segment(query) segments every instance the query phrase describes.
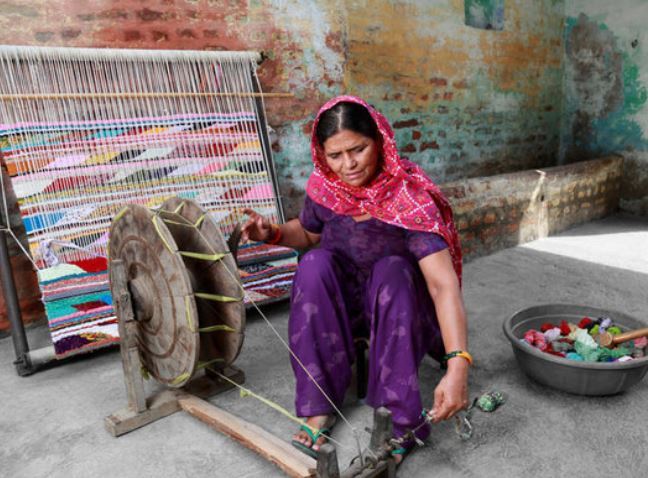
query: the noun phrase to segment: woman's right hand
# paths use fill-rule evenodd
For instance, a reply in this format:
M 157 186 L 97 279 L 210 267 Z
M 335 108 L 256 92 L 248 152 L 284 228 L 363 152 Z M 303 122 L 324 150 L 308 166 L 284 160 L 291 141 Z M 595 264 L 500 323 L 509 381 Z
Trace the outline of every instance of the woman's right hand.
M 272 230 L 272 225 L 270 221 L 253 210 L 246 207 L 243 212 L 249 217 L 248 221 L 243 225 L 242 230 L 241 241 L 244 243 L 249 240 L 261 242 L 265 242 L 271 238 Z

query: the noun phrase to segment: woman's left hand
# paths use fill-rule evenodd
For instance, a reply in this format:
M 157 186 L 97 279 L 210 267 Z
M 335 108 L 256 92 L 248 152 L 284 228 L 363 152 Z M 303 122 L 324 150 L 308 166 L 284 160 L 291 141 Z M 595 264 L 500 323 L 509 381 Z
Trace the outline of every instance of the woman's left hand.
M 441 379 L 434 392 L 434 405 L 431 413 L 433 417 L 433 422 L 437 423 L 442 420 L 446 420 L 452 417 L 459 411 L 468 408 L 468 363 L 462 358 L 450 360 L 448 364 L 448 370 L 445 376 Z

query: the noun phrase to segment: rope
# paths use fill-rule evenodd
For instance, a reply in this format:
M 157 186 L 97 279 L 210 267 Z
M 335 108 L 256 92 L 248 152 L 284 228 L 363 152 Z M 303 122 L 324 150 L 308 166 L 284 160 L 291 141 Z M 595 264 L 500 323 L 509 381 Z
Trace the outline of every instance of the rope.
M 319 433 L 320 429 L 310 426 L 302 419 L 298 417 L 277 403 L 254 392 L 234 381 L 217 370 L 208 367 L 208 370 L 239 389 L 241 398 L 244 398 L 249 396 L 254 398 L 280 413 L 294 422 L 309 429 L 314 434 Z M 327 435 L 327 439 L 340 447 L 348 451 L 354 451 L 345 444 L 332 438 Z

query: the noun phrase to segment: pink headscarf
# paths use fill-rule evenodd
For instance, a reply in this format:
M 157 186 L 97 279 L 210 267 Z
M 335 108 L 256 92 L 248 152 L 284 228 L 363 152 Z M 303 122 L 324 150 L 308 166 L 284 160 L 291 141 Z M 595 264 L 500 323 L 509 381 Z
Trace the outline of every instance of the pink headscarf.
M 436 185 L 430 180 L 419 166 L 399 156 L 392 129 L 384 116 L 360 98 L 352 96 L 340 96 L 329 101 L 320 109 L 313 125 L 311 147 L 314 171 L 309 178 L 306 189 L 307 194 L 313 201 L 330 209 L 339 214 L 356 216 L 368 213 L 372 216 L 387 223 L 410 230 L 433 232 L 442 236 L 448 244 L 454 267 L 461 284 L 462 260 L 460 244 L 449 203 Z M 382 138 L 381 171 L 369 184 L 359 187 L 349 185 L 340 179 L 327 165 L 323 149 L 317 140 L 316 129 L 322 114 L 341 102 L 349 102 L 359 104 L 366 108 L 375 122 Z

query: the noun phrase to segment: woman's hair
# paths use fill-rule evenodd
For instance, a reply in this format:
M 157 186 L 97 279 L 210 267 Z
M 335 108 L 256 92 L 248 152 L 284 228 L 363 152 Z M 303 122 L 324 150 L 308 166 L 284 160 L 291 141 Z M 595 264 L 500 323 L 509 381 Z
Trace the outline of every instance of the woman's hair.
M 326 140 L 343 130 L 349 130 L 375 140 L 379 140 L 380 135 L 375 122 L 366 108 L 359 104 L 351 102 L 340 102 L 333 107 L 322 114 L 317 125 L 316 132 L 316 137 L 320 145 L 323 146 Z

